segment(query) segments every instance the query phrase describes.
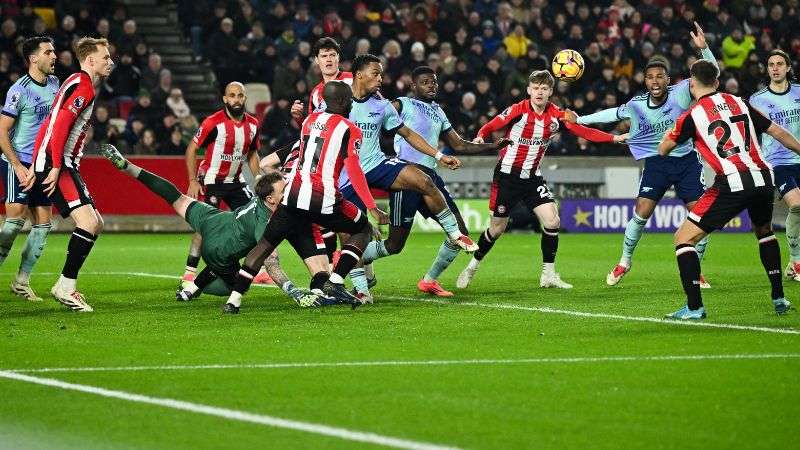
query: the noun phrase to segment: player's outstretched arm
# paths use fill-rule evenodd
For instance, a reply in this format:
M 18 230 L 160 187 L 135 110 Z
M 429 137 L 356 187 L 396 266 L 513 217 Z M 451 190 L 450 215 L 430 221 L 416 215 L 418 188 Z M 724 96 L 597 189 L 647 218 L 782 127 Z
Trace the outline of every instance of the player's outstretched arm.
M 445 142 L 454 150 L 459 153 L 468 154 L 483 153 L 481 152 L 498 150 L 508 145 L 512 142 L 510 139 L 502 139 L 494 143 L 487 143 L 472 141 L 465 141 L 455 130 L 450 128 L 445 135 Z
M 800 154 L 800 141 L 796 138 L 787 130 L 780 125 L 774 122 L 767 128 L 766 133 L 773 137 L 786 147 L 795 153 Z
M 590 114 L 583 116 L 579 116 L 575 115 L 576 120 L 572 121 L 569 113 L 576 114 L 569 110 L 565 110 L 565 116 L 564 121 L 568 123 L 571 122 L 583 125 L 590 124 L 605 124 L 618 122 L 623 119 L 618 114 L 618 107 L 612 107 Z
M 594 143 L 623 143 L 627 138 L 627 134 L 623 135 L 615 135 L 599 130 L 574 123 L 564 122 L 565 127 L 573 134 Z
M 456 158 L 450 156 L 444 155 L 425 141 L 425 139 L 407 126 L 403 125 L 396 132 L 401 136 L 414 148 L 420 152 L 435 158 L 443 164 L 452 169 L 456 169 L 461 166 L 461 162 Z
M 259 173 L 264 174 L 277 170 L 280 165 L 280 159 L 276 152 L 274 152 L 269 154 L 260 160 L 259 165 Z

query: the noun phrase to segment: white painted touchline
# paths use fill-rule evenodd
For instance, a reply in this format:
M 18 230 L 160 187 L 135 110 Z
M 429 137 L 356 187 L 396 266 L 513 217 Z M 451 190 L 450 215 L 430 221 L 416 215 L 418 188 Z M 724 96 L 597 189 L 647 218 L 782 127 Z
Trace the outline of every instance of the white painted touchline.
M 785 354 L 748 354 L 684 355 L 628 356 L 582 357 L 529 358 L 517 359 L 479 359 L 457 360 L 381 361 L 309 362 L 285 363 L 216 364 L 178 365 L 143 366 L 91 367 L 36 368 L 20 369 L 7 369 L 6 372 L 19 373 L 77 372 L 113 372 L 199 370 L 244 369 L 263 369 L 349 367 L 403 366 L 436 366 L 459 365 L 494 365 L 574 363 L 634 362 L 659 361 L 682 361 L 792 359 L 800 358 L 800 353 L 789 353 Z
M 382 298 L 400 300 L 422 302 L 456 306 L 463 306 L 487 308 L 517 310 L 584 317 L 607 319 L 612 319 L 680 326 L 690 326 L 763 332 L 800 335 L 800 330 L 789 328 L 777 328 L 754 326 L 686 320 L 682 321 L 650 317 L 643 317 L 569 310 L 557 309 L 546 307 L 534 307 L 510 304 L 446 301 L 442 300 L 410 297 L 390 296 L 375 296 L 378 301 Z
M 404 449 L 419 450 L 452 450 L 457 448 L 429 443 L 403 439 L 371 433 L 330 426 L 275 417 L 173 399 L 147 396 L 123 391 L 113 390 L 86 385 L 70 383 L 54 379 L 38 377 L 7 371 L 0 371 L 0 378 L 4 378 L 67 390 L 80 392 L 137 403 L 147 404 L 223 418 L 229 420 L 251 423 L 333 437 L 353 441 Z

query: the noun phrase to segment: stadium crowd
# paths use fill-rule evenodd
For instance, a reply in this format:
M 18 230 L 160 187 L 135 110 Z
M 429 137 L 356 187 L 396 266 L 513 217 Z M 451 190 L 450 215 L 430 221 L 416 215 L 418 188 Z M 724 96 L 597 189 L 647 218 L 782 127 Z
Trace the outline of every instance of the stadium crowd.
M 642 68 L 649 57 L 660 53 L 668 58 L 673 82 L 687 77 L 689 64 L 699 56 L 690 44 L 689 33 L 695 20 L 703 25 L 709 44 L 722 66 L 721 86 L 725 91 L 746 96 L 765 85 L 764 55 L 777 46 L 786 50 L 797 60 L 800 55 L 800 23 L 797 0 L 686 1 L 643 0 L 581 1 L 519 0 L 371 1 L 339 0 L 334 5 L 324 1 L 229 0 L 178 0 L 179 18 L 198 59 L 210 64 L 221 87 L 231 80 L 266 83 L 271 89 L 272 104 L 263 119 L 262 135 L 268 147 L 295 139 L 298 126 L 290 119 L 289 108 L 296 98 L 307 102 L 309 91 L 322 78 L 311 57 L 313 43 L 321 36 L 333 36 L 342 44 L 342 68 L 347 71 L 354 56 L 365 52 L 379 55 L 385 62 L 382 95 L 393 98 L 407 93 L 412 69 L 423 64 L 433 67 L 439 75 L 440 101 L 458 132 L 469 138 L 501 108 L 524 97 L 527 76 L 532 70 L 548 68 L 551 56 L 562 47 L 581 51 L 586 64 L 584 76 L 577 83 L 558 83 L 554 102 L 582 114 L 621 104 L 644 89 Z M 33 2 L 55 4 L 57 28 L 52 31 L 34 12 L 30 1 L 0 1 L 0 85 L 4 93 L 24 70 L 19 51 L 20 38 L 34 34 L 52 34 L 58 51 L 57 75 L 61 79 L 77 69 L 69 44 L 79 35 L 109 38 L 117 68 L 104 86 L 96 112 L 92 141 L 96 143 L 111 142 L 133 154 L 181 154 L 198 123 L 158 54 L 149 49 L 123 5 L 100 1 Z M 626 154 L 624 147 L 597 146 L 566 137 L 551 147 L 550 154 Z M 124 125 L 112 118 L 119 117 L 123 108 L 130 110 Z

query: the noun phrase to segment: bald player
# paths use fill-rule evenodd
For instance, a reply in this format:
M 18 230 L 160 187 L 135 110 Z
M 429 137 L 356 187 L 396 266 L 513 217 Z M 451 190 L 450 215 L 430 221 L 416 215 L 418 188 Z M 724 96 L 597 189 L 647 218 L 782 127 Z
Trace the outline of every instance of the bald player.
M 258 152 L 260 145 L 257 118 L 245 112 L 246 91 L 242 83 L 232 82 L 225 87 L 223 98 L 223 108 L 205 119 L 200 126 L 186 150 L 185 156 L 189 186 L 186 194 L 193 199 L 200 199 L 217 208 L 221 208 L 223 202 L 231 211 L 243 206 L 253 198 L 253 193 L 243 177 L 242 170 L 245 160 L 253 174 L 259 174 L 259 159 Z M 194 280 L 201 255 L 202 237 L 197 232 L 192 239 L 183 280 L 188 281 Z M 205 155 L 199 166 L 196 164 L 198 148 L 205 148 Z

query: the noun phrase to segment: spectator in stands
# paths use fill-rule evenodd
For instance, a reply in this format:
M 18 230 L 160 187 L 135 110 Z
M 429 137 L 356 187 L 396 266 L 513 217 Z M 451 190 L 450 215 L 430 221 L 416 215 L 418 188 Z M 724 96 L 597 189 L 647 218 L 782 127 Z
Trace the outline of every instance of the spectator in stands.
M 157 153 L 160 155 L 185 155 L 185 146 L 182 141 L 182 136 L 181 129 L 177 126 L 172 129 L 168 140 L 160 142 L 157 148 Z
M 179 126 L 179 122 L 178 119 L 172 111 L 168 110 L 162 117 L 161 120 L 153 130 L 157 141 L 162 142 L 167 141 L 174 128 Z
M 300 3 L 297 8 L 297 12 L 292 21 L 292 28 L 297 39 L 302 40 L 308 39 L 315 22 L 309 14 L 308 4 Z
M 62 18 L 60 27 L 53 35 L 55 46 L 58 51 L 65 50 L 70 50 L 72 46 L 72 42 L 78 37 L 75 31 L 76 25 L 74 17 L 70 15 L 67 15 Z
M 19 78 L 21 71 L 20 69 L 13 66 L 10 52 L 6 51 L 2 51 L 0 54 L 0 89 L 6 93 L 13 83 Z
M 370 47 L 371 49 L 370 42 L 366 39 L 359 39 L 356 43 L 355 52 L 355 56 L 366 54 L 370 53 Z
M 722 49 L 723 61 L 726 69 L 737 69 L 741 68 L 751 51 L 755 50 L 755 38 L 750 35 L 745 35 L 741 27 L 736 27 L 722 42 Z
M 129 100 L 133 99 L 140 89 L 141 73 L 139 69 L 132 64 L 133 60 L 131 54 L 123 52 L 120 58 L 119 63 L 114 69 L 108 79 L 106 84 L 109 86 L 108 91 L 112 96 L 121 99 Z
M 124 5 L 117 5 L 114 9 L 110 23 L 111 27 L 111 35 L 115 37 L 121 36 L 123 32 L 123 27 L 125 22 L 128 18 L 127 10 Z
M 285 26 L 283 31 L 275 41 L 275 46 L 281 58 L 289 58 L 296 53 L 297 40 L 293 28 L 290 23 Z
M 272 88 L 272 94 L 276 97 L 295 98 L 294 93 L 295 83 L 303 78 L 302 67 L 298 55 L 289 60 L 288 64 L 276 67 L 274 80 Z M 307 99 L 300 98 L 301 101 L 307 101 Z
M 76 27 L 82 34 L 86 34 L 91 32 L 91 30 L 95 29 L 97 22 L 95 18 L 92 14 L 90 8 L 86 5 L 82 5 L 78 10 L 76 18 Z
M 133 147 L 139 141 L 142 134 L 145 128 L 145 125 L 143 121 L 137 118 L 133 118 L 131 115 L 132 120 L 129 120 L 124 133 L 123 132 L 123 137 L 129 147 Z
M 291 103 L 287 97 L 280 96 L 267 111 L 263 119 L 261 133 L 266 142 L 266 146 L 272 148 L 280 146 L 293 141 L 299 133 L 295 126 L 295 121 L 291 118 L 290 107 Z
M 265 48 L 270 44 L 270 40 L 269 40 L 264 32 L 263 26 L 261 22 L 255 22 L 251 28 L 250 32 L 248 33 L 247 38 L 250 42 L 251 48 L 254 55 L 257 55 L 263 53 Z
M 428 13 L 424 5 L 418 4 L 411 10 L 411 17 L 408 21 L 405 28 L 410 37 L 414 41 L 423 41 L 427 35 L 430 28 Z
M 155 135 L 152 129 L 147 128 L 143 132 L 140 140 L 134 145 L 132 153 L 138 155 L 156 155 L 156 144 L 157 146 Z
M 240 8 L 235 21 L 235 33 L 238 38 L 245 37 L 249 33 L 253 26 L 258 20 L 258 15 L 251 3 L 247 0 L 239 0 L 238 4 Z
M 502 43 L 500 36 L 497 35 L 494 24 L 491 21 L 487 20 L 483 22 L 482 29 L 483 49 L 485 54 L 488 56 L 494 55 L 498 48 Z
M 115 41 L 111 37 L 111 32 L 110 23 L 106 18 L 101 18 L 97 23 L 96 29 L 96 33 L 99 38 L 104 38 L 108 40 L 113 43 Z
M 97 144 L 110 143 L 116 145 L 120 138 L 120 132 L 114 125 L 110 123 L 110 113 L 108 107 L 104 105 L 98 105 L 95 110 L 95 119 L 92 125 L 94 133 L 93 135 L 93 139 Z
M 123 28 L 123 33 L 116 42 L 120 52 L 126 52 L 133 54 L 136 46 L 140 43 L 144 42 L 144 39 L 136 32 L 137 28 L 135 21 L 131 19 L 124 21 Z
M 484 75 L 478 77 L 476 84 L 476 104 L 475 108 L 482 114 L 486 113 L 491 107 L 495 106 L 496 102 L 496 97 L 488 77 Z
M 24 35 L 30 35 L 33 31 L 35 19 L 39 17 L 34 13 L 32 5 L 30 1 L 24 1 L 20 10 L 20 13 L 14 19 L 17 25 L 19 32 Z
M 191 115 L 191 111 L 183 96 L 181 89 L 174 87 L 171 90 L 169 95 L 166 100 L 166 104 L 168 108 L 179 120 L 187 117 Z
M 156 107 L 163 109 L 166 107 L 166 99 L 170 96 L 173 86 L 172 73 L 167 69 L 163 69 L 160 73 L 158 86 L 151 91 L 151 100 Z
M 78 71 L 78 68 L 75 64 L 73 56 L 70 50 L 61 50 L 59 54 L 55 69 L 55 74 L 59 80 L 63 81 L 67 79 L 70 75 Z
M 513 32 L 508 34 L 503 40 L 503 44 L 510 57 L 515 58 L 519 58 L 524 56 L 527 54 L 528 46 L 533 42 L 526 37 L 524 28 L 520 23 L 513 27 Z M 507 4 L 510 10 L 510 5 Z
M 162 117 L 163 110 L 153 105 L 150 93 L 143 89 L 138 93 L 137 102 L 131 110 L 130 113 L 129 121 L 136 119 L 142 121 L 147 128 L 152 128 L 156 126 Z
M 289 12 L 283 2 L 274 2 L 274 6 L 272 8 L 265 21 L 265 23 L 269 25 L 265 31 L 271 38 L 276 39 L 282 30 L 284 30 L 287 25 L 290 25 L 291 17 Z
M 398 74 L 403 70 L 406 64 L 405 60 L 403 58 L 402 49 L 400 43 L 393 39 L 386 42 L 383 46 L 381 54 L 386 58 L 385 70 L 390 73 Z
M 540 54 L 538 45 L 532 42 L 528 47 L 526 56 L 527 60 L 527 65 L 531 71 L 540 70 L 545 70 L 549 69 L 549 61 L 541 54 Z
M 6 51 L 13 52 L 15 47 L 15 42 L 19 36 L 17 26 L 14 20 L 9 18 L 2 22 L 0 29 L 0 51 Z
M 238 41 L 236 37 L 233 33 L 233 20 L 227 17 L 220 22 L 220 28 L 212 35 L 207 44 L 204 52 L 210 61 L 215 70 L 220 85 L 224 86 L 235 79 L 238 66 L 235 58 L 237 53 Z
M 479 115 L 475 109 L 476 101 L 475 93 L 467 92 L 463 94 L 461 101 L 460 107 L 452 117 L 452 122 L 461 136 L 474 136 L 477 130 L 475 121 Z
M 157 53 L 154 52 L 149 54 L 148 58 L 147 67 L 142 70 L 141 87 L 149 91 L 153 91 L 158 86 L 161 72 L 165 70 L 162 66 L 161 56 Z
M 724 92 L 735 95 L 740 95 L 739 88 L 739 84 L 736 78 L 732 77 L 725 81 L 724 86 Z

